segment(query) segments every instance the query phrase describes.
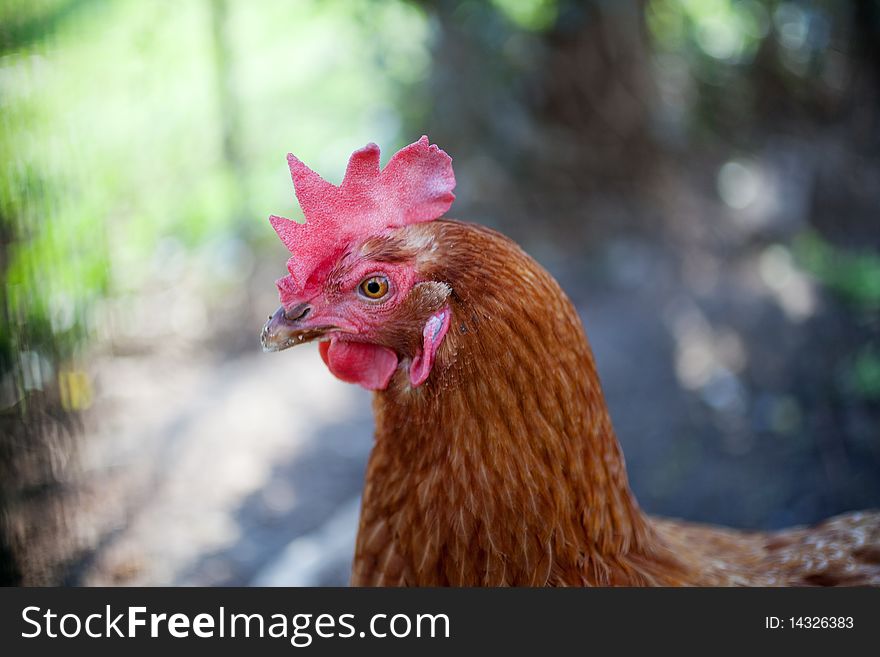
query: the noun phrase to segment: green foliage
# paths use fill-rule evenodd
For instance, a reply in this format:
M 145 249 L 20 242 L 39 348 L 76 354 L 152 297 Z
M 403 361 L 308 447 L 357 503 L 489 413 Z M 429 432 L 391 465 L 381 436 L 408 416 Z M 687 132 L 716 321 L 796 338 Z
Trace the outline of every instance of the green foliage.
M 670 51 L 688 50 L 693 54 L 701 54 L 710 58 L 735 63 L 753 57 L 760 42 L 768 33 L 769 16 L 765 5 L 754 0 L 650 0 L 646 17 L 649 31 L 662 49 Z
M 866 310 L 880 310 L 880 254 L 867 250 L 855 252 L 839 248 L 826 241 L 816 233 L 811 231 L 804 234 L 795 242 L 795 254 L 802 266 L 825 285 L 848 301 Z
M 492 4 L 505 16 L 520 28 L 532 31 L 539 31 L 547 29 L 555 22 L 558 12 L 558 0 L 492 0 Z
M 864 398 L 874 400 L 880 400 L 880 351 L 876 348 L 869 345 L 862 349 L 857 355 L 850 376 L 851 382 L 857 394 Z
M 794 253 L 799 264 L 820 282 L 852 306 L 869 317 L 880 310 L 880 253 L 868 250 L 854 251 L 833 245 L 812 230 L 800 236 L 794 243 Z M 853 355 L 840 364 L 839 377 L 843 386 L 849 393 L 866 400 L 880 401 L 880 354 L 876 341 L 869 340 L 865 343 L 853 345 Z

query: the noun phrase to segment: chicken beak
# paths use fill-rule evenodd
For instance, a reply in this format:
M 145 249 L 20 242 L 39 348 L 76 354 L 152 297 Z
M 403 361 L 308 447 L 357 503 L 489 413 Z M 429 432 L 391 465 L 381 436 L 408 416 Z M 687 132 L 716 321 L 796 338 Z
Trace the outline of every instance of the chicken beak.
M 269 318 L 261 332 L 261 344 L 264 352 L 277 352 L 300 344 L 304 344 L 321 338 L 336 327 L 332 326 L 310 325 L 305 321 L 312 310 L 308 304 L 301 304 L 288 310 L 281 306 Z

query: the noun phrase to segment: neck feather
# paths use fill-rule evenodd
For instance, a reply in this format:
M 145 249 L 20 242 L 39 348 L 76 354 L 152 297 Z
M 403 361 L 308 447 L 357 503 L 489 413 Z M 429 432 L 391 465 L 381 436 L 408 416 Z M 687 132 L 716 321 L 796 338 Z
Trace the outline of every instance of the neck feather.
M 376 445 L 368 470 L 364 506 L 366 526 L 370 517 L 383 517 L 397 538 L 409 578 L 420 584 L 542 584 L 558 582 L 615 583 L 623 560 L 649 551 L 654 535 L 629 490 L 623 457 L 611 423 L 589 345 L 575 309 L 553 278 L 510 240 L 486 228 L 443 220 L 430 226 L 440 247 L 425 266 L 430 276 L 451 286 L 452 323 L 427 384 L 413 389 L 400 371 L 387 391 L 375 395 Z

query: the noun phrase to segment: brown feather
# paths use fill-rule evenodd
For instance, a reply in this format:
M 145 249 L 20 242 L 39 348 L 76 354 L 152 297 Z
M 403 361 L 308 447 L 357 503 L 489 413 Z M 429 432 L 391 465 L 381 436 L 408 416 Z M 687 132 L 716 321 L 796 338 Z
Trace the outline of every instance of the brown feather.
M 414 261 L 424 283 L 415 289 L 389 326 L 386 338 L 403 356 L 414 354 L 426 316 L 449 302 L 453 320 L 427 383 L 413 389 L 404 368 L 398 370 L 388 388 L 375 395 L 376 442 L 368 464 L 352 580 L 355 585 L 543 586 L 548 585 L 807 585 L 880 584 L 880 513 L 866 513 L 837 517 L 817 527 L 766 534 L 747 533 L 649 517 L 642 513 L 629 489 L 623 457 L 607 411 L 593 358 L 576 310 L 552 277 L 510 240 L 487 228 L 446 219 L 408 227 L 364 246 L 365 251 Z

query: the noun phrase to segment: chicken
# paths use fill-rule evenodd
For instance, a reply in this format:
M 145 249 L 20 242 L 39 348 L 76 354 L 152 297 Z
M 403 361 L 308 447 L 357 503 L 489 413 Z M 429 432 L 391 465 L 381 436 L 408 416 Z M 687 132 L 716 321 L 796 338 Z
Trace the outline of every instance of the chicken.
M 262 329 L 262 345 L 271 352 L 317 339 L 323 360 L 335 376 L 374 391 L 375 444 L 368 463 L 352 577 L 352 585 L 484 586 L 685 585 L 880 585 L 880 512 L 843 514 L 814 527 L 767 533 L 743 532 L 651 517 L 641 511 L 629 487 L 624 462 L 605 403 L 594 361 L 578 313 L 554 279 L 511 240 L 483 226 L 440 218 L 452 204 L 455 181 L 449 157 L 424 137 L 395 154 L 382 171 L 374 144 L 353 153 L 341 186 L 328 184 L 291 154 L 288 158 L 296 193 L 307 220 L 304 225 L 277 217 L 269 219 L 290 252 L 288 275 L 277 282 L 282 304 Z

